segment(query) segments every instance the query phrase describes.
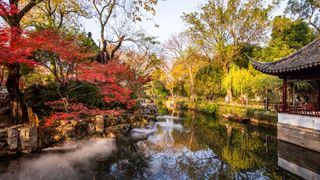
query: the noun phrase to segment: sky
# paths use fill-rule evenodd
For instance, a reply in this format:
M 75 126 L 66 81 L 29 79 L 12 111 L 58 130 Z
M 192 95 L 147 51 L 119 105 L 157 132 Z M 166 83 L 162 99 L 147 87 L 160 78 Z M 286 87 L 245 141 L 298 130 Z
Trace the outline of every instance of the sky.
M 171 35 L 180 33 L 187 28 L 181 17 L 185 11 L 187 13 L 199 10 L 199 7 L 207 1 L 205 0 L 168 0 L 164 1 L 160 0 L 156 8 L 156 15 L 154 16 L 152 21 L 144 21 L 138 24 L 148 35 L 155 36 L 159 42 L 164 42 L 169 39 Z M 98 42 L 100 29 L 97 21 L 92 19 L 90 20 L 85 20 L 84 26 L 87 32 L 92 32 L 94 40 Z M 273 13 L 274 16 L 282 14 L 287 0 L 283 0 L 279 8 Z M 155 23 L 159 25 L 159 27 L 155 27 Z M 267 3 L 272 0 L 266 0 Z
M 172 34 L 176 34 L 184 30 L 185 26 L 181 18 L 183 12 L 192 12 L 197 10 L 201 3 L 205 2 L 205 0 L 168 0 L 164 1 L 160 0 L 156 8 L 156 14 L 151 21 L 145 21 L 139 24 L 145 31 L 149 35 L 157 37 L 159 42 L 163 42 L 169 38 Z M 99 33 L 100 29 L 98 23 L 94 20 L 85 20 L 84 26 L 87 32 L 92 32 L 94 41 L 95 40 L 96 42 L 99 38 Z M 155 27 L 155 23 L 159 25 L 159 27 Z

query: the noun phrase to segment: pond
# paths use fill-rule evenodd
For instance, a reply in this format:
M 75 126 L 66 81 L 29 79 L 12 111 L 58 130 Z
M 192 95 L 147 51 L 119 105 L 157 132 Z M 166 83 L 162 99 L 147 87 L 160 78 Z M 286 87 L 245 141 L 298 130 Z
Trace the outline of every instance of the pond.
M 170 116 L 159 117 L 158 121 L 152 124 L 147 129 L 133 129 L 130 136 L 121 138 L 117 140 L 107 139 L 99 139 L 71 142 L 66 143 L 62 146 L 45 149 L 43 153 L 0 159 L 0 179 L 19 179 L 28 180 L 41 179 L 46 180 L 59 179 L 284 179 L 298 179 L 306 176 L 305 172 L 314 173 L 311 177 L 317 178 L 320 173 L 319 167 L 315 167 L 318 161 L 318 154 L 308 154 L 310 161 L 316 161 L 316 164 L 306 165 L 306 169 L 311 171 L 301 171 L 297 174 L 290 173 L 291 162 L 295 162 L 288 153 L 296 147 L 280 141 L 283 153 L 276 147 L 280 145 L 276 138 L 276 128 L 259 127 L 230 122 L 211 116 L 193 112 L 180 112 L 179 118 Z M 168 114 L 167 111 L 161 114 Z M 308 162 L 303 158 L 304 163 Z

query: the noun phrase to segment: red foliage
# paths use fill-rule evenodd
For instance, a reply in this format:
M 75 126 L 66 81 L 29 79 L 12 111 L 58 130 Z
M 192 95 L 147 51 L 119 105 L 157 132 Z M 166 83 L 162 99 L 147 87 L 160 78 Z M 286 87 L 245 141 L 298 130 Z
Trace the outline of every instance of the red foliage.
M 29 33 L 29 38 L 32 39 L 33 44 L 33 48 L 46 51 L 51 52 L 55 54 L 63 61 L 67 64 L 71 64 L 78 63 L 82 61 L 92 57 L 96 55 L 95 54 L 87 50 L 79 45 L 74 37 L 67 37 L 62 33 L 55 29 L 47 29 L 45 30 L 39 31 L 31 33 Z
M 13 16 L 15 15 L 20 11 L 15 4 L 10 4 L 10 5 L 2 0 L 0 0 L 0 15 L 3 16 Z
M 103 113 L 103 111 L 99 109 L 90 109 L 85 105 L 81 103 L 69 101 L 67 105 L 67 111 L 65 111 L 63 110 L 66 102 L 63 98 L 59 100 L 45 103 L 54 109 L 58 111 L 58 112 L 53 113 L 53 114 L 45 119 L 46 121 L 45 126 L 47 127 L 53 125 L 54 122 L 60 120 L 80 120 L 82 116 L 83 117 L 88 117 L 96 115 Z
M 67 64 L 73 64 L 78 63 L 83 60 L 94 56 L 93 52 L 89 52 L 77 44 L 75 40 L 71 38 L 65 38 L 58 30 L 50 29 L 28 33 L 22 32 L 22 29 L 12 28 L 5 29 L 0 29 L 0 63 L 5 65 L 18 63 L 21 64 L 31 65 L 32 66 L 37 64 L 34 60 L 30 59 L 33 51 L 37 50 L 41 50 L 51 52 L 57 55 L 63 61 Z
M 121 63 L 117 60 L 113 60 L 105 64 L 99 64 L 95 62 L 85 61 L 95 55 L 80 46 L 76 39 L 71 37 L 67 37 L 57 30 L 51 29 L 28 33 L 16 28 L 7 28 L 9 29 L 0 28 L 0 65 L 7 66 L 14 64 L 24 64 L 29 66 L 42 65 L 48 65 L 44 62 L 38 63 L 31 59 L 33 51 L 40 50 L 50 52 L 56 55 L 59 66 L 63 72 L 59 72 L 59 75 L 64 74 L 60 83 L 67 83 L 71 80 L 78 80 L 92 82 L 96 84 L 100 88 L 101 92 L 104 96 L 105 103 L 110 106 L 122 106 L 129 110 L 135 105 L 135 101 L 131 97 L 133 92 L 131 88 L 138 84 L 144 84 L 149 78 L 138 77 L 127 65 Z M 79 119 L 84 116 L 92 116 L 100 113 L 117 114 L 121 111 L 117 109 L 106 110 L 90 109 L 81 103 L 62 98 L 58 101 L 48 102 L 49 107 L 50 106 L 57 111 L 47 119 L 47 125 L 52 124 L 55 120 Z M 13 18 L 20 10 L 14 5 L 10 5 L 0 0 L 0 16 Z
M 32 55 L 33 48 L 32 41 L 28 38 L 24 37 L 27 35 L 22 32 L 22 30 L 15 28 L 11 28 L 7 29 L 0 29 L 0 64 L 5 65 L 15 64 L 16 63 L 29 65 L 31 66 L 36 65 L 36 62 L 28 58 Z
M 92 82 L 97 84 L 100 88 L 101 92 L 104 96 L 105 103 L 111 105 L 116 103 L 124 105 L 128 109 L 132 108 L 135 104 L 135 101 L 131 98 L 132 90 L 124 86 L 128 82 L 124 74 L 129 73 L 129 68 L 124 64 L 118 63 L 120 62 L 116 60 L 112 60 L 105 64 L 99 64 L 95 62 L 87 63 L 79 65 L 77 71 L 78 72 L 76 77 L 78 80 L 82 80 Z

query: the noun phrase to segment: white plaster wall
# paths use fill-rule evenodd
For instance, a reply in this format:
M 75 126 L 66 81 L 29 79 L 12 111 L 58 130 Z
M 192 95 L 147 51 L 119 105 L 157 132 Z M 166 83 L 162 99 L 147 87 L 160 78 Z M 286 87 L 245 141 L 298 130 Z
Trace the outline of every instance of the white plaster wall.
M 278 122 L 281 123 L 290 125 L 295 126 L 296 126 L 313 129 L 316 130 L 320 130 L 320 117 L 311 116 L 299 115 L 283 113 L 278 113 Z

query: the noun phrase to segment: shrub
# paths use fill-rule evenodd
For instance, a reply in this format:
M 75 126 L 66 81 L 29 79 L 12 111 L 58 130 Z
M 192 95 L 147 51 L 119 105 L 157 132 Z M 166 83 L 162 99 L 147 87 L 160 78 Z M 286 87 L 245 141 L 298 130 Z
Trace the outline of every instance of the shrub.
M 86 82 L 76 81 L 72 81 L 64 86 L 60 86 L 59 91 L 64 97 L 68 97 L 70 99 L 74 99 L 78 102 L 83 104 L 90 108 L 103 108 L 104 106 L 103 97 L 100 93 L 98 88 L 96 85 Z M 25 96 L 26 102 L 34 111 L 37 114 L 41 117 L 50 115 L 52 113 L 52 109 L 45 103 L 59 100 L 61 98 L 57 90 L 59 85 L 55 83 L 50 83 L 45 86 L 35 85 L 30 86 L 25 92 Z M 71 88 L 77 88 L 71 92 L 70 90 Z

